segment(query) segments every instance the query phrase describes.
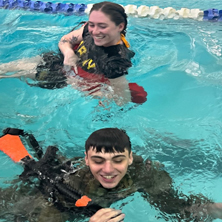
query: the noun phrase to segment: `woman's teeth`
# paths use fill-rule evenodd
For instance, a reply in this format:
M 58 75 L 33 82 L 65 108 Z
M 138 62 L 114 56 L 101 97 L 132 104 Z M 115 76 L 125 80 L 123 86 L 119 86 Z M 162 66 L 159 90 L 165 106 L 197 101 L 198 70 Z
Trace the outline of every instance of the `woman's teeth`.
M 103 39 L 105 37 L 103 36 L 99 36 L 101 37 L 96 36 L 93 38 L 98 39 Z

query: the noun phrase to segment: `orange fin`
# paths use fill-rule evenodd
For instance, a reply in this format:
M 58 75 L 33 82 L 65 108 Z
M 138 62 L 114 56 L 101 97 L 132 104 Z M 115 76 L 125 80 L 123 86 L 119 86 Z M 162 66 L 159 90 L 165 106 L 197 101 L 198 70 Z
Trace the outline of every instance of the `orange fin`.
M 76 201 L 75 206 L 78 207 L 86 207 L 91 200 L 90 198 L 84 195 L 85 196 L 83 196 L 79 199 Z
M 28 153 L 28 152 L 22 143 L 22 142 L 19 136 L 17 135 L 11 135 L 7 134 L 0 138 L 0 150 L 2 151 L 12 159 L 13 161 L 18 162 L 25 157 L 28 156 L 31 158 L 33 157 Z

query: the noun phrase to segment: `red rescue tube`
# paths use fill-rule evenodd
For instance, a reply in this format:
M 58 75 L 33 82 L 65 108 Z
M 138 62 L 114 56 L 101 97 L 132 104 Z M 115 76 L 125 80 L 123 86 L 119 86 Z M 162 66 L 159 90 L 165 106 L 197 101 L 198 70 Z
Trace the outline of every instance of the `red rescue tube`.
M 131 101 L 138 104 L 141 104 L 147 101 L 147 97 L 148 93 L 146 92 L 142 86 L 140 86 L 136 83 L 129 83 L 129 88 L 131 92 Z
M 136 83 L 129 83 L 129 87 L 131 94 L 131 101 L 134 103 L 141 104 L 146 102 L 147 101 L 147 97 L 148 93 L 146 92 L 142 86 L 140 86 Z M 78 74 L 77 75 L 81 77 L 87 81 L 88 83 L 92 82 L 94 83 L 96 82 L 101 83 L 105 83 L 109 85 L 109 79 L 104 76 L 104 75 L 89 73 L 84 70 L 80 67 L 78 67 L 77 70 L 78 70 Z

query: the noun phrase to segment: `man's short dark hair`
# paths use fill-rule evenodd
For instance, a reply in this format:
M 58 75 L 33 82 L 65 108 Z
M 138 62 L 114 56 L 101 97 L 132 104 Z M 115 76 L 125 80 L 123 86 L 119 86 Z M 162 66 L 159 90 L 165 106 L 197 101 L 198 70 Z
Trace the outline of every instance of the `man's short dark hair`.
M 91 147 L 97 151 L 95 152 L 101 152 L 104 148 L 105 153 L 122 152 L 124 152 L 126 148 L 129 152 L 130 155 L 131 151 L 131 143 L 129 137 L 124 130 L 116 128 L 104 128 L 93 132 L 86 141 L 85 146 L 85 148 L 86 154 L 90 148 Z

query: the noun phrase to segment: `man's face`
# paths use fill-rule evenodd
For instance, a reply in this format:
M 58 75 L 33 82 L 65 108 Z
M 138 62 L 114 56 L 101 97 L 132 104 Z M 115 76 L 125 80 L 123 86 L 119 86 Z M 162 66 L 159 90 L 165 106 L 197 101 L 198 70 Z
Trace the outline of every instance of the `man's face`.
M 104 188 L 111 189 L 117 186 L 126 173 L 129 165 L 131 165 L 133 161 L 132 152 L 129 154 L 128 150 L 126 150 L 122 153 L 117 152 L 109 153 L 105 153 L 103 148 L 101 152 L 96 152 L 96 150 L 91 147 L 85 156 L 86 165 L 90 168 L 91 172 L 93 175 L 100 183 Z

